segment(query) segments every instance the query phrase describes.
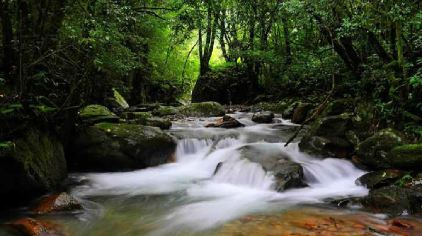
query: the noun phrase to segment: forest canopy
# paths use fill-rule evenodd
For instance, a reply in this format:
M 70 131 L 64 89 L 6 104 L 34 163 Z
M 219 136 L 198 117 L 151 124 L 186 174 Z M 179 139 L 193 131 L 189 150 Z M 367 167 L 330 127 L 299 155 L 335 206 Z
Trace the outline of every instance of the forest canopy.
M 70 107 L 78 107 L 88 103 L 104 103 L 112 88 L 116 88 L 132 104 L 156 102 L 169 103 L 184 102 L 189 100 L 197 78 L 216 73 L 242 76 L 252 88 L 254 95 L 239 99 L 237 103 L 253 103 L 257 97 L 273 100 L 296 96 L 316 101 L 332 90 L 335 97 L 357 97 L 368 98 L 375 103 L 380 115 L 388 122 L 397 123 L 405 120 L 417 134 L 422 131 L 413 124 L 420 122 L 422 110 L 422 14 L 420 1 L 321 0 L 317 1 L 301 0 L 144 0 L 89 0 L 65 1 L 1 0 L 0 5 L 1 32 L 0 57 L 0 80 L 4 101 L 9 104 L 25 101 L 38 107 L 46 107 L 62 111 Z

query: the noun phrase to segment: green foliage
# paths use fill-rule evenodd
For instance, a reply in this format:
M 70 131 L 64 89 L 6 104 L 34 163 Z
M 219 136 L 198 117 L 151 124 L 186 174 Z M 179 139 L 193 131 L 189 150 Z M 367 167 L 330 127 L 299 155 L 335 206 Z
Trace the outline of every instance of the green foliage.
M 395 185 L 401 187 L 405 187 L 407 184 L 412 182 L 413 181 L 413 177 L 409 174 L 404 175 L 401 179 L 400 179 L 395 182 Z

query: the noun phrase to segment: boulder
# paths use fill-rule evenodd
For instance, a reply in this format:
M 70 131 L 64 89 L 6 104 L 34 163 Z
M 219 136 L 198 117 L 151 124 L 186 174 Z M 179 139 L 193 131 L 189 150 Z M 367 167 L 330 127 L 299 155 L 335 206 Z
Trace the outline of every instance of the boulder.
M 387 158 L 391 164 L 393 166 L 397 168 L 409 170 L 422 170 L 422 144 L 410 144 L 408 145 L 404 145 L 398 146 L 392 149 Z
M 295 108 L 298 106 L 299 102 L 292 102 L 291 104 L 286 107 L 282 113 L 282 117 L 285 119 L 291 119 L 293 116 Z
M 157 128 L 133 124 L 122 124 L 100 123 L 93 126 L 80 129 L 73 145 L 71 158 L 68 160 L 73 170 L 80 171 L 118 171 L 145 168 L 166 163 L 172 160 L 176 148 L 176 144 L 172 137 Z
M 225 69 L 211 71 L 199 77 L 192 92 L 192 103 L 200 102 L 213 101 L 218 102 L 221 104 L 244 104 L 252 101 L 258 93 L 258 86 L 255 78 L 250 78 L 249 73 L 241 67 L 230 67 Z
M 147 122 L 145 121 L 153 116 L 152 115 L 150 112 L 142 112 L 136 111 L 138 112 L 124 112 L 121 117 L 127 120 L 136 120 L 141 122 L 143 123 Z
M 225 111 L 224 107 L 220 104 L 216 102 L 203 102 L 201 103 L 193 103 L 189 105 L 184 106 L 180 108 L 180 113 L 186 116 L 191 117 L 214 117 L 221 116 L 225 115 Z
M 148 118 L 145 123 L 145 125 L 155 127 L 157 127 L 163 130 L 167 130 L 171 128 L 172 124 L 172 122 L 170 120 L 156 117 L 151 117 L 153 118 Z
M 244 146 L 239 149 L 242 157 L 252 162 L 257 163 L 261 165 L 265 171 L 270 172 L 275 176 L 275 184 L 274 189 L 280 192 L 289 189 L 293 188 L 297 188 L 307 186 L 304 182 L 304 176 L 303 169 L 301 165 L 290 160 L 288 154 L 282 151 L 281 148 L 273 144 L 256 144 Z
M 212 123 L 205 126 L 208 128 L 223 128 L 227 129 L 243 127 L 245 126 L 239 122 L 239 121 L 232 117 L 227 115 L 224 116 L 224 117 L 217 119 L 216 123 Z
M 82 209 L 82 205 L 75 198 L 64 192 L 63 193 L 50 195 L 43 198 L 39 201 L 39 203 L 31 210 L 37 214 L 44 214 L 57 212 L 78 210 Z
M 392 185 L 393 184 L 402 177 L 404 176 L 404 173 L 398 170 L 394 170 L 388 169 L 390 170 L 384 170 L 372 172 L 366 174 L 357 179 L 357 183 L 362 185 L 370 189 L 380 188 L 386 186 Z
M 329 103 L 322 113 L 321 115 L 322 117 L 333 116 L 339 115 L 345 113 L 353 113 L 355 109 L 355 105 L 354 104 L 355 102 L 353 98 L 345 98 L 341 99 L 338 99 L 333 101 Z
M 152 113 L 155 116 L 161 117 L 166 116 L 171 116 L 179 114 L 179 109 L 175 107 L 171 106 L 159 106 L 159 107 L 153 110 Z
M 405 141 L 402 135 L 397 131 L 390 129 L 387 129 L 380 131 L 359 144 L 357 151 L 357 154 L 361 163 L 375 169 L 397 168 L 394 166 L 392 166 L 388 156 L 389 152 L 395 147 L 404 144 Z
M 404 214 L 414 214 L 422 212 L 422 189 L 414 188 L 405 188 L 397 186 L 387 186 L 377 189 L 371 190 L 368 196 L 363 199 L 362 202 L 364 206 L 376 212 L 385 213 L 389 214 L 394 216 Z
M 120 118 L 112 112 L 107 108 L 103 106 L 99 105 L 88 105 L 80 110 L 79 113 L 79 117 L 82 122 L 86 124 L 93 124 L 102 122 L 106 122 L 115 123 L 119 122 Z
M 11 205 L 18 204 L 32 199 L 50 191 L 53 191 L 58 188 L 67 175 L 67 167 L 62 144 L 53 136 L 45 132 L 33 128 L 28 130 L 23 134 L 19 135 L 15 140 L 11 141 L 11 145 L 7 148 L 0 150 L 0 179 L 2 180 L 0 186 L 0 194 L 2 197 L 0 207 L 11 207 Z M 3 206 L 1 203 L 8 204 Z
M 270 112 L 258 112 L 253 115 L 252 120 L 253 121 L 257 123 L 262 123 L 267 124 L 272 123 L 275 116 L 274 117 L 274 113 Z
M 348 139 L 347 132 L 350 127 L 351 123 L 351 115 L 346 113 L 337 116 L 333 116 L 321 118 L 315 121 L 307 135 L 305 135 L 299 144 L 300 149 L 305 152 L 317 155 L 332 156 L 340 158 L 346 158 L 350 156 L 353 151 L 353 145 Z
M 308 103 L 300 103 L 294 110 L 291 121 L 294 123 L 300 124 L 304 122 L 307 119 L 308 115 L 313 108 L 313 105 Z

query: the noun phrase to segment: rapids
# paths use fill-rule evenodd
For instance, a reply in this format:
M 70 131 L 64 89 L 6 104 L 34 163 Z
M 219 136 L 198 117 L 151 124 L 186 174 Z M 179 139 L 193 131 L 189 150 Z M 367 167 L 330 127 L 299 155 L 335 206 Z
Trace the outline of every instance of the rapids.
M 302 205 L 319 204 L 335 199 L 364 196 L 368 193 L 367 189 L 355 184 L 355 180 L 365 173 L 348 161 L 330 158 L 324 159 L 315 158 L 299 151 L 297 142 L 284 147 L 284 143 L 290 136 L 296 126 L 278 117 L 278 123 L 265 125 L 252 122 L 250 113 L 232 114 L 246 127 L 230 130 L 202 127 L 213 119 L 191 119 L 175 123 L 170 131 L 178 140 L 176 162 L 148 169 L 124 173 L 73 174 L 72 179 L 79 183 L 71 189 L 71 193 L 83 201 L 86 210 L 74 219 L 65 218 L 60 220 L 74 235 L 91 235 L 95 234 L 118 235 L 202 235 L 207 234 L 214 235 L 216 229 L 228 222 L 249 214 L 278 212 Z M 251 145 L 263 152 L 271 151 L 286 154 L 293 161 L 303 166 L 307 187 L 289 190 L 280 193 L 273 190 L 274 184 L 274 176 L 259 165 L 242 157 L 238 149 L 246 145 Z

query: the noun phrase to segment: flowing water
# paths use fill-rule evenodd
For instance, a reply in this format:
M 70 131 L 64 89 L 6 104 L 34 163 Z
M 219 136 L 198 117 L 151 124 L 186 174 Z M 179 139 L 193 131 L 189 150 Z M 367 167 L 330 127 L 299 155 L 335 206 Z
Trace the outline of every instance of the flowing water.
M 253 214 L 276 214 L 299 206 L 312 205 L 322 205 L 330 200 L 367 195 L 368 189 L 355 185 L 355 180 L 365 173 L 348 161 L 337 159 L 319 159 L 300 152 L 296 142 L 284 148 L 284 143 L 294 131 L 295 126 L 279 118 L 278 123 L 265 125 L 255 123 L 251 121 L 251 114 L 239 113 L 233 115 L 247 127 L 229 130 L 202 128 L 213 119 L 193 119 L 177 122 L 169 132 L 178 139 L 176 162 L 149 169 L 123 173 L 75 174 L 71 177 L 79 184 L 72 188 L 71 193 L 83 201 L 85 210 L 75 215 L 56 217 L 51 219 L 61 224 L 73 235 L 217 235 L 221 226 L 242 216 Z M 273 190 L 275 180 L 273 174 L 266 171 L 258 164 L 245 159 L 239 149 L 247 145 L 254 147 L 258 154 L 273 153 L 282 156 L 287 156 L 293 161 L 302 165 L 308 187 L 289 190 L 280 193 Z

